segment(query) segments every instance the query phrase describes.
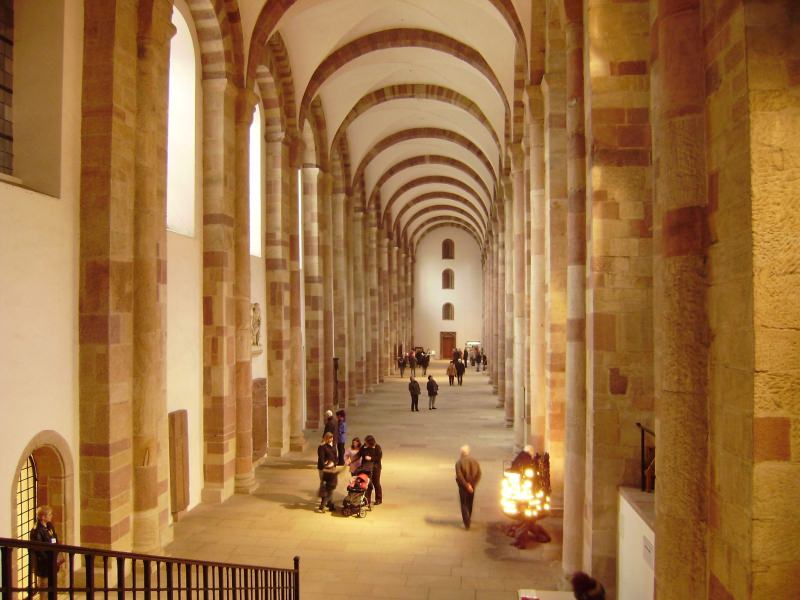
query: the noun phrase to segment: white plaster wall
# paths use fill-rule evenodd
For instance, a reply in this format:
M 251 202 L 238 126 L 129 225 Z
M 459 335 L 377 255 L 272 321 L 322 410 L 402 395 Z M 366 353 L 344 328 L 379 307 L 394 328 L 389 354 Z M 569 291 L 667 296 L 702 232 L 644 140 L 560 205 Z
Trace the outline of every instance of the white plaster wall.
M 61 95 L 61 118 L 51 118 L 60 124 L 60 173 L 58 181 L 46 186 L 62 194 L 57 198 L 0 182 L 0 294 L 0 415 L 0 457 L 0 497 L 5 499 L 0 510 L 0 536 L 14 536 L 10 503 L 16 488 L 16 466 L 30 440 L 41 430 L 55 430 L 70 447 L 74 468 L 78 469 L 78 344 L 77 327 L 78 305 L 78 207 L 80 176 L 80 119 L 83 25 L 82 0 L 64 0 L 63 73 Z M 71 516 L 74 527 L 71 540 L 80 527 L 78 479 L 77 471 L 73 476 L 74 512 Z
M 184 409 L 188 410 L 190 508 L 200 503 L 203 481 L 203 454 L 202 319 L 202 244 L 200 240 L 167 231 L 167 407 L 169 412 Z
M 618 600 L 652 600 L 654 596 L 654 559 L 655 537 L 653 531 L 624 496 L 620 494 L 619 498 L 618 541 Z
M 435 230 L 421 239 L 416 250 L 414 293 L 414 345 L 429 348 L 440 353 L 440 331 L 456 331 L 456 344 L 462 349 L 467 341 L 482 341 L 483 274 L 480 250 L 474 238 L 461 229 L 446 227 Z M 443 239 L 453 239 L 455 246 L 455 259 L 442 260 L 441 246 Z M 442 272 L 447 268 L 454 270 L 455 289 L 442 290 Z M 450 301 L 454 306 L 454 320 L 442 321 L 442 305 Z
M 260 339 L 261 345 L 264 349 L 264 352 L 252 358 L 252 378 L 266 378 L 267 374 L 266 325 L 266 271 L 264 259 L 258 257 L 250 256 L 251 276 L 251 302 L 255 302 L 259 303 L 261 311 L 261 318 Z

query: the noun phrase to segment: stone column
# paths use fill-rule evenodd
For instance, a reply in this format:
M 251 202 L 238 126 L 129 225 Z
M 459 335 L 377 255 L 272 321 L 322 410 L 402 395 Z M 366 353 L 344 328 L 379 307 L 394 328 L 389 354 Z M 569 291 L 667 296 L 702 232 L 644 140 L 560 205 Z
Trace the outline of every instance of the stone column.
M 291 200 L 287 191 L 292 173 L 289 167 L 289 149 L 281 132 L 267 134 L 265 147 L 266 161 L 265 243 L 266 299 L 265 315 L 266 323 L 268 432 L 268 455 L 275 457 L 283 456 L 289 450 L 290 438 L 290 411 L 288 377 L 290 361 L 289 329 L 290 325 L 289 268 L 288 204 Z
M 512 185 L 510 179 L 504 179 L 503 183 L 504 223 L 504 299 L 504 325 L 503 329 L 504 359 L 501 368 L 505 368 L 503 381 L 504 389 L 505 426 L 509 428 L 513 427 L 515 416 L 515 381 L 517 377 L 514 370 L 514 294 L 515 290 L 514 271 L 514 225 L 515 217 Z
M 171 22 L 172 3 L 167 0 L 153 2 L 146 12 L 142 7 L 139 21 L 138 48 L 135 183 L 134 227 L 133 346 L 133 475 L 134 504 L 133 523 L 133 551 L 145 553 L 159 553 L 162 548 L 160 530 L 168 524 L 168 482 L 169 472 L 166 397 L 166 162 L 169 50 L 174 28 Z
M 302 451 L 305 447 L 304 426 L 305 400 L 304 388 L 305 372 L 305 356 L 303 348 L 304 333 L 303 318 L 304 283 L 300 262 L 301 245 L 300 234 L 301 223 L 297 200 L 299 183 L 297 172 L 302 166 L 303 144 L 302 140 L 296 131 L 285 140 L 290 149 L 287 197 L 288 217 L 286 224 L 289 242 L 290 292 L 290 365 L 288 376 L 291 421 L 290 451 Z
M 545 216 L 545 328 L 546 357 L 545 394 L 546 399 L 544 445 L 551 457 L 551 482 L 554 498 L 562 498 L 563 492 L 564 429 L 566 333 L 566 297 L 567 245 L 566 232 L 567 210 L 567 181 L 566 158 L 567 147 L 566 124 L 566 80 L 563 61 L 565 53 L 554 51 L 555 56 L 549 62 L 549 70 L 543 80 L 543 90 L 545 114 L 545 146 L 546 168 L 545 189 L 546 193 Z M 561 40 L 562 31 L 548 33 L 549 43 L 558 48 Z
M 356 404 L 366 391 L 366 315 L 364 262 L 364 215 L 363 210 L 357 199 L 354 199 L 352 237 L 350 242 L 353 250 L 353 267 L 354 305 L 353 312 L 354 326 L 355 376 L 354 383 L 356 395 Z
M 366 226 L 366 271 L 367 289 L 365 294 L 368 306 L 367 315 L 367 354 L 366 358 L 367 370 L 367 391 L 372 393 L 374 385 L 379 382 L 379 343 L 380 339 L 379 330 L 380 323 L 379 319 L 378 260 L 377 251 L 378 235 L 375 209 L 369 209 L 365 216 Z
M 204 356 L 204 397 L 205 485 L 202 496 L 204 502 L 219 503 L 231 496 L 234 490 L 235 456 L 235 389 L 234 385 L 236 320 L 234 287 L 235 269 L 234 229 L 235 219 L 235 200 L 234 177 L 224 176 L 235 171 L 234 128 L 236 89 L 224 79 L 203 80 L 204 115 L 203 248 Z
M 250 494 L 256 487 L 253 466 L 253 409 L 252 386 L 252 335 L 251 328 L 252 312 L 251 308 L 250 245 L 249 134 L 257 98 L 253 92 L 239 89 L 236 105 L 236 184 L 234 241 L 235 253 L 235 276 L 234 285 L 236 328 L 235 340 L 236 446 L 235 489 L 237 493 Z
M 357 374 L 357 353 L 359 332 L 355 330 L 355 312 L 356 302 L 354 277 L 354 245 L 353 241 L 355 226 L 354 211 L 352 198 L 348 193 L 345 197 L 345 220 L 344 224 L 345 238 L 345 246 L 347 253 L 346 263 L 347 275 L 347 293 L 348 305 L 347 316 L 348 338 L 348 404 L 355 405 L 357 396 L 357 388 L 356 384 Z
M 495 376 L 493 390 L 498 397 L 498 407 L 503 408 L 505 401 L 505 255 L 504 233 L 505 221 L 503 214 L 504 210 L 502 200 L 498 199 L 497 209 L 498 215 L 496 224 L 498 233 L 497 237 L 496 268 L 497 273 L 495 295 L 496 299 L 495 306 L 496 319 L 494 372 Z
M 379 331 L 380 335 L 379 346 L 379 382 L 384 382 L 385 377 L 389 372 L 389 308 L 390 304 L 389 285 L 389 257 L 388 240 L 384 230 L 381 228 L 377 230 L 379 259 L 379 293 L 378 297 Z
M 352 372 L 350 357 L 353 351 L 351 347 L 354 339 L 349 335 L 348 314 L 350 310 L 349 285 L 349 276 L 347 271 L 348 247 L 345 224 L 346 200 L 343 182 L 340 178 L 335 178 L 332 199 L 332 245 L 334 249 L 333 256 L 334 326 L 335 337 L 333 355 L 339 358 L 338 386 L 339 408 L 347 408 L 350 397 L 350 379 Z
M 512 358 L 513 422 L 515 450 L 521 450 L 526 443 L 525 428 L 525 407 L 527 347 L 528 332 L 525 326 L 526 306 L 526 264 L 525 241 L 526 234 L 525 221 L 525 199 L 524 170 L 525 156 L 521 145 L 514 145 L 511 149 L 512 174 L 511 185 L 511 196 L 512 210 L 508 211 L 513 231 L 513 251 L 511 256 L 513 264 L 512 300 L 513 318 L 513 354 Z
M 322 363 L 323 321 L 323 292 L 320 251 L 318 188 L 320 172 L 317 166 L 305 163 L 302 168 L 302 181 L 303 271 L 305 286 L 305 372 L 306 412 L 305 427 L 311 429 L 319 428 L 323 421 L 322 380 L 324 376 L 324 367 Z
M 656 237 L 654 315 L 656 380 L 655 391 L 657 460 L 656 529 L 656 592 L 659 599 L 704 598 L 708 590 L 707 576 L 708 464 L 708 423 L 707 408 L 710 330 L 707 309 L 709 231 L 707 221 L 708 195 L 706 184 L 705 47 L 699 0 L 676 6 L 674 2 L 652 0 L 650 17 L 657 46 L 651 60 L 653 159 L 656 166 L 655 207 Z
M 545 237 L 546 217 L 545 168 L 544 100 L 541 86 L 531 86 L 528 91 L 531 120 L 529 133 L 531 146 L 530 160 L 531 164 L 530 172 L 531 180 L 530 211 L 532 216 L 530 293 L 531 301 L 530 336 L 530 357 L 531 367 L 530 388 L 531 421 L 528 439 L 537 451 L 545 451 L 545 429 L 547 406 L 546 383 L 546 356 L 545 309 L 546 305 L 545 286 L 546 273 L 545 264 Z
M 132 475 L 132 396 L 133 388 L 134 233 L 133 211 L 135 194 L 134 177 L 136 150 L 136 87 L 131 85 L 137 77 L 137 13 L 135 4 L 113 0 L 87 0 L 84 7 L 84 49 L 81 138 L 79 319 L 78 323 L 80 428 L 80 540 L 83 545 L 125 551 L 131 549 L 133 500 Z
M 334 293 L 333 277 L 332 212 L 333 178 L 329 173 L 322 173 L 320 179 L 319 200 L 318 205 L 320 220 L 320 252 L 321 256 L 323 336 L 321 347 L 322 377 L 320 390 L 324 408 L 332 410 L 334 394 L 333 388 L 334 376 L 333 372 L 334 340 L 334 315 L 333 311 Z
M 598 0 L 587 0 L 587 8 L 592 17 L 584 25 L 584 48 L 590 67 L 585 74 L 587 173 L 587 212 L 588 232 L 587 255 L 587 411 L 586 506 L 584 513 L 584 568 L 603 581 L 608 593 L 616 594 L 617 489 L 621 486 L 639 486 L 639 439 L 636 422 L 653 423 L 652 232 L 652 167 L 650 157 L 649 90 L 648 60 L 651 52 L 648 2 L 637 2 L 626 5 L 624 26 L 606 27 L 605 23 L 619 24 L 619 8 Z
M 390 238 L 389 243 L 389 285 L 388 289 L 389 303 L 389 326 L 388 349 L 389 368 L 388 373 L 394 375 L 397 371 L 397 348 L 400 336 L 399 333 L 398 313 L 399 303 L 399 275 L 400 271 L 398 263 L 399 252 L 394 240 Z
M 577 21 L 571 21 L 566 24 L 567 126 L 567 174 L 568 194 L 567 217 L 567 299 L 566 396 L 565 473 L 569 475 L 564 478 L 564 527 L 562 567 L 565 573 L 572 573 L 583 568 L 583 516 L 585 489 L 586 413 L 585 279 L 586 275 L 586 192 L 585 188 L 586 168 L 583 87 L 583 25 L 579 14 Z

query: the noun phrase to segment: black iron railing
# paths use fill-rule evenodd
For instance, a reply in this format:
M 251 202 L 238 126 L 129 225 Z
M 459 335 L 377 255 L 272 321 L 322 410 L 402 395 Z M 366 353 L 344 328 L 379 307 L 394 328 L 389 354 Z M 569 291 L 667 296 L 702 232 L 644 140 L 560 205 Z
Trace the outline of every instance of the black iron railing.
M 635 424 L 640 430 L 640 446 L 641 480 L 641 491 L 652 491 L 655 477 L 655 447 L 651 446 L 653 453 L 651 457 L 647 457 L 646 435 L 650 435 L 655 442 L 655 432 L 638 422 Z
M 134 598 L 147 600 L 164 599 L 196 599 L 299 600 L 299 557 L 294 557 L 294 568 L 284 569 L 191 560 L 168 557 L 99 550 L 91 548 L 0 538 L 0 599 L 5 600 L 19 600 L 35 597 L 50 600 L 61 598 L 114 599 Z M 19 587 L 16 581 L 16 554 L 20 552 L 35 553 L 46 566 L 47 577 L 38 579 L 32 571 L 27 587 Z

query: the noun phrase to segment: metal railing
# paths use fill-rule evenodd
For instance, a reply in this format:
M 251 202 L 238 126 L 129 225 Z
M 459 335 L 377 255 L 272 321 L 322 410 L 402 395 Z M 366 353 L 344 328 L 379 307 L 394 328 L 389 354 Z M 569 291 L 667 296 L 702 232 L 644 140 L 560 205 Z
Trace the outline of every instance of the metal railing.
M 655 432 L 638 422 L 635 424 L 640 430 L 640 446 L 641 480 L 641 491 L 652 491 L 653 483 L 655 476 L 655 456 L 648 462 L 646 454 L 646 435 L 649 434 L 655 441 Z
M 145 600 L 166 599 L 200 599 L 299 600 L 299 557 L 294 557 L 293 568 L 283 569 L 182 559 L 178 558 L 101 550 L 92 548 L 0 538 L 0 599 L 5 600 L 21 600 L 33 597 L 50 600 L 65 598 L 109 599 L 140 598 Z M 33 553 L 46 564 L 47 577 L 37 578 L 32 569 L 27 587 L 19 587 L 16 579 L 16 555 L 19 551 Z

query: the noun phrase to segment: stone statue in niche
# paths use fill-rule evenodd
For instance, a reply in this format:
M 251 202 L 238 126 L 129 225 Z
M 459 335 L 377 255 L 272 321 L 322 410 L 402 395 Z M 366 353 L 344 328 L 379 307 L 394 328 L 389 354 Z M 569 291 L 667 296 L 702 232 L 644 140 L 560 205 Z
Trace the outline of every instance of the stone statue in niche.
M 252 347 L 254 352 L 258 354 L 261 349 L 260 338 L 261 316 L 260 306 L 259 303 L 253 303 L 251 307 L 251 333 Z

